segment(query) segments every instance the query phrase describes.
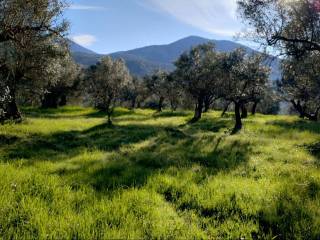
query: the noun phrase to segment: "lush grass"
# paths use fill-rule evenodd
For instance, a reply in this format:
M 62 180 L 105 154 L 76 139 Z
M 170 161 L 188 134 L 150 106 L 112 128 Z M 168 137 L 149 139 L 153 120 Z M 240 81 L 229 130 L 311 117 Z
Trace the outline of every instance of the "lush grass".
M 105 117 L 91 109 L 69 107 L 57 110 L 47 110 L 25 109 L 27 119 L 21 124 L 0 126 L 0 238 L 7 239 L 118 239 L 122 238 L 141 239 L 202 239 L 240 239 L 320 239 L 320 144 L 320 124 L 299 121 L 296 117 L 258 115 L 245 121 L 243 131 L 237 135 L 229 135 L 234 121 L 230 118 L 219 118 L 219 113 L 208 113 L 199 123 L 192 125 L 186 124 L 193 114 L 189 112 L 165 113 L 157 114 L 150 110 L 133 110 L 117 109 L 113 127 L 107 126 Z

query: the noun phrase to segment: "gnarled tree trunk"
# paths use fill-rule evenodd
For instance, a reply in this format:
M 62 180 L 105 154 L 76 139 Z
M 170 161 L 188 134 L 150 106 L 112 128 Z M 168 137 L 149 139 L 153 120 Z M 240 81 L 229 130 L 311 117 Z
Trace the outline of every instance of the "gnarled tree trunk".
M 210 97 L 206 97 L 204 101 L 204 111 L 202 112 L 207 113 L 208 112 L 212 103 L 212 99 Z
M 242 104 L 238 102 L 235 102 L 235 120 L 236 122 L 234 128 L 232 132 L 234 134 L 238 132 L 242 129 L 242 124 L 240 111 L 242 106 Z
M 57 95 L 55 93 L 49 92 L 51 93 L 46 93 L 43 98 L 41 104 L 41 108 L 56 108 L 58 107 L 58 103 L 59 99 Z
M 178 106 L 177 105 L 174 101 L 171 100 L 170 102 L 171 108 L 172 111 L 176 111 Z
M 10 89 L 10 95 L 11 97 L 9 101 L 4 110 L 5 114 L 4 115 L 4 120 L 20 120 L 22 119 L 21 112 L 20 112 L 16 101 L 15 92 L 14 90 Z
M 224 117 L 229 108 L 229 107 L 231 103 L 229 103 L 231 102 L 227 103 L 221 115 L 221 117 Z
M 243 118 L 243 119 L 248 117 L 248 114 L 247 109 L 245 104 L 242 104 L 241 109 L 241 118 Z
M 258 103 L 258 101 L 255 101 L 253 105 L 251 110 L 251 114 L 254 115 L 256 114 L 256 110 Z
M 67 96 L 63 94 L 60 98 L 59 105 L 61 107 L 68 105 L 67 104 Z
M 192 120 L 190 121 L 193 123 L 194 123 L 200 120 L 202 116 L 203 106 L 204 100 L 202 96 L 198 97 L 198 103 L 196 105 L 194 116 Z
M 301 105 L 300 101 L 295 102 L 294 100 L 291 100 L 291 102 L 296 110 L 297 111 L 298 111 L 300 119 L 301 118 L 307 118 L 311 121 L 316 121 L 318 120 L 318 116 L 320 108 L 320 107 L 314 112 L 316 113 L 310 113 L 306 112 L 306 109 L 302 106 Z
M 163 105 L 164 101 L 164 97 L 160 97 L 158 105 L 158 112 L 162 112 Z
M 136 104 L 136 97 L 133 97 L 131 100 L 131 104 L 130 108 L 133 109 L 135 108 Z

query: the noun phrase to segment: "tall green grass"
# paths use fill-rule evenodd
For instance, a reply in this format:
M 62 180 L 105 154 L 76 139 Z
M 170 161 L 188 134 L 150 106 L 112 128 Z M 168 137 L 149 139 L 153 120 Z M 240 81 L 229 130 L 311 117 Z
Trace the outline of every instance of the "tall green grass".
M 0 238 L 7 239 L 194 239 L 320 239 L 320 148 L 319 144 L 320 124 L 302 121 L 295 117 L 258 115 L 245 120 L 243 131 L 236 135 L 229 135 L 233 125 L 232 117 L 220 118 L 218 112 L 210 112 L 198 123 L 191 125 L 186 123 L 193 117 L 191 112 L 170 112 L 156 113 L 151 110 L 136 110 L 116 109 L 113 127 L 109 126 L 104 115 L 88 108 L 68 107 L 56 110 L 40 110 L 29 108 L 24 109 L 26 120 L 20 124 L 0 125 Z

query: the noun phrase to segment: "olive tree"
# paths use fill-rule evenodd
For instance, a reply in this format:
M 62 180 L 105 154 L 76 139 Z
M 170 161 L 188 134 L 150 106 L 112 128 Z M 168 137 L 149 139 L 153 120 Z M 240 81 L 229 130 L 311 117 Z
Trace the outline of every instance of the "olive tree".
M 248 56 L 243 49 L 238 49 L 232 52 L 223 54 L 220 60 L 222 75 L 219 86 L 219 94 L 228 102 L 233 102 L 235 109 L 235 117 L 236 123 L 233 131 L 234 133 L 242 129 L 242 124 L 241 118 L 246 117 L 246 116 L 241 116 L 241 109 L 243 115 L 247 114 L 246 113 L 245 105 L 255 100 L 259 96 L 263 95 L 267 87 L 269 77 L 270 69 L 264 66 L 264 57 L 261 55 L 252 55 Z
M 279 89 L 282 97 L 286 100 L 290 102 L 301 117 L 305 117 L 311 120 L 317 120 L 318 111 L 318 91 L 319 87 L 317 75 L 319 75 L 319 63 L 318 59 L 320 51 L 320 5 L 318 0 L 270 0 L 266 1 L 254 0 L 238 0 L 239 11 L 244 20 L 249 26 L 249 36 L 266 46 L 273 47 L 286 57 L 286 61 L 282 64 L 283 76 L 279 84 Z
M 57 60 L 57 64 L 54 65 L 57 73 L 45 88 L 41 97 L 41 108 L 56 108 L 59 106 L 63 106 L 67 104 L 67 98 L 78 90 L 80 83 L 81 68 L 74 62 L 71 56 L 68 54 L 63 58 Z
M 319 1 L 315 0 L 238 0 L 239 12 L 244 21 L 249 26 L 249 30 L 247 36 L 256 41 L 261 43 L 265 46 L 270 46 L 274 47 L 282 53 L 288 55 L 298 57 L 313 51 L 320 52 L 320 8 Z
M 179 79 L 181 85 L 184 90 L 189 95 L 196 101 L 196 104 L 194 116 L 191 122 L 195 122 L 201 119 L 202 114 L 205 100 L 215 94 L 216 87 L 220 76 L 219 63 L 219 54 L 215 50 L 213 44 L 209 43 L 207 44 L 200 45 L 194 48 L 189 52 L 182 54 L 175 64 L 176 68 L 175 74 Z
M 6 86 L 1 86 L 0 89 L 0 123 L 3 123 L 5 119 L 5 110 L 9 101 L 10 101 L 10 95 L 9 88 Z
M 123 60 L 113 60 L 109 56 L 102 58 L 97 65 L 91 67 L 88 74 L 88 81 L 89 93 L 96 108 L 102 111 L 107 113 L 108 119 L 108 123 L 112 125 L 111 117 L 115 106 L 117 102 L 122 96 L 122 92 L 126 86 L 132 83 L 132 78 Z
M 171 109 L 172 111 L 176 111 L 179 106 L 181 102 L 182 94 L 182 89 L 178 79 L 174 71 L 168 75 L 167 80 L 166 89 L 167 87 L 167 98 L 170 104 Z
M 62 19 L 62 13 L 66 5 L 64 1 L 60 0 L 2 0 L 0 3 L 0 80 L 9 89 L 10 99 L 5 110 L 5 119 L 17 119 L 21 118 L 17 103 L 16 95 L 19 90 L 28 91 L 41 91 L 47 82 L 51 78 L 46 76 L 56 74 L 55 70 L 52 66 L 51 61 L 57 57 L 63 56 L 66 52 L 65 48 L 60 47 L 65 44 L 64 38 L 68 24 Z
M 148 96 L 148 91 L 142 78 L 135 76 L 133 76 L 132 79 L 132 83 L 124 88 L 123 95 L 123 99 L 124 101 L 128 101 L 129 103 L 130 108 L 133 109 L 137 107 L 140 108 L 143 101 L 145 101 Z
M 283 76 L 281 80 L 278 84 L 280 92 L 282 97 L 289 102 L 291 102 L 296 111 L 299 113 L 301 118 L 308 118 L 309 120 L 316 121 L 318 120 L 318 116 L 320 109 L 320 78 L 319 74 L 320 64 L 320 54 L 313 53 L 298 60 L 294 58 L 290 58 L 283 61 L 282 66 L 283 72 Z
M 166 98 L 168 91 L 168 81 L 169 75 L 166 71 L 159 70 L 150 76 L 146 76 L 144 79 L 145 84 L 150 93 L 158 98 L 158 104 L 157 108 L 158 112 L 161 112 L 164 105 L 164 102 Z

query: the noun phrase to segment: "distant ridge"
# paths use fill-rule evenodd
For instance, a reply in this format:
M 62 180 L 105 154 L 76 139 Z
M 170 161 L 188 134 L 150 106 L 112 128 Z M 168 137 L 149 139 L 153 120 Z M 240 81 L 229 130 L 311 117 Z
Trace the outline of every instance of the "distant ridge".
M 68 40 L 69 47 L 72 53 L 77 53 L 75 52 L 90 54 L 98 54 L 93 51 L 86 48 L 78 44 L 71 40 Z
M 240 47 L 244 48 L 247 52 L 252 53 L 256 51 L 241 44 L 232 41 L 224 40 L 212 40 L 196 36 L 190 36 L 169 44 L 148 46 L 127 51 L 123 51 L 110 54 L 111 57 L 115 59 L 124 59 L 132 75 L 142 76 L 149 74 L 158 69 L 170 71 L 174 70 L 174 63 L 181 54 L 200 44 L 211 42 L 215 44 L 217 51 L 224 52 L 230 52 Z M 80 64 L 87 67 L 94 64 L 100 60 L 104 55 L 101 55 L 78 45 L 74 43 L 71 48 L 75 61 Z M 272 63 L 272 70 L 271 79 L 274 80 L 278 79 L 280 75 L 279 64 L 279 60 L 275 59 Z

